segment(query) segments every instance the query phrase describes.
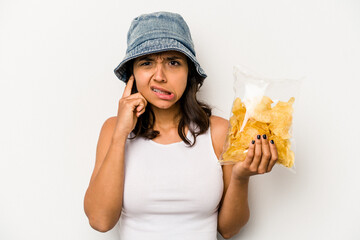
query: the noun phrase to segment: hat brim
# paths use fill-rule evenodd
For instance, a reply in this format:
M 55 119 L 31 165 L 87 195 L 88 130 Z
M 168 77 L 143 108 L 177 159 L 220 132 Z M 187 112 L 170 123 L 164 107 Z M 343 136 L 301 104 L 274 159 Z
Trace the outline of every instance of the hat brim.
M 122 81 L 126 83 L 130 76 L 126 76 L 126 67 L 127 69 L 126 63 L 133 59 L 137 58 L 137 57 L 149 54 L 166 51 L 172 51 L 170 50 L 178 51 L 184 54 L 191 59 L 194 64 L 198 74 L 204 79 L 208 76 L 201 67 L 194 54 L 180 42 L 174 39 L 170 38 L 158 38 L 156 39 L 151 39 L 144 42 L 138 45 L 126 53 L 125 57 L 122 61 L 114 70 L 115 75 Z

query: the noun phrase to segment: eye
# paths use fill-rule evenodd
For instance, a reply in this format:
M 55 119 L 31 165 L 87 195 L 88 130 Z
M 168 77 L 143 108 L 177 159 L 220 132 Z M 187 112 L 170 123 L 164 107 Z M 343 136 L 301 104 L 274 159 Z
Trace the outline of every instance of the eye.
M 170 61 L 170 65 L 175 65 L 173 66 L 179 65 L 181 64 L 177 61 Z
M 140 63 L 140 66 L 146 66 L 150 65 L 150 62 L 146 61 L 148 62 L 144 62 Z

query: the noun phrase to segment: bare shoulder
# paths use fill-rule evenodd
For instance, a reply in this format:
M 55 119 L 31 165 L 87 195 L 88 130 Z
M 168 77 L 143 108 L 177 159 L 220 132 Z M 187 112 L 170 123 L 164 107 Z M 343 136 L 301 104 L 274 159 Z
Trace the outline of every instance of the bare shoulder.
M 212 115 L 210 118 L 211 129 L 212 128 L 216 133 L 225 132 L 223 131 L 227 132 L 229 126 L 229 122 L 228 120 L 223 118 L 219 116 Z
M 115 128 L 117 121 L 117 116 L 112 116 L 114 117 L 110 117 L 104 122 L 104 126 L 106 124 L 112 126 L 114 128 Z
M 224 144 L 225 142 L 228 129 L 229 125 L 229 121 L 221 117 L 212 115 L 210 118 L 211 133 L 213 145 L 216 154 L 219 159 Z
M 109 146 L 111 142 L 112 137 L 116 126 L 117 121 L 117 117 L 116 116 L 114 117 L 110 117 L 107 119 L 104 122 L 99 135 L 97 150 L 102 152 L 102 151 L 106 150 L 107 152 Z
M 98 138 L 96 153 L 96 157 L 94 169 L 91 178 L 90 182 L 93 180 L 100 168 L 108 150 L 111 144 L 111 142 L 114 130 L 116 126 L 117 121 L 117 117 L 116 116 L 114 117 L 110 117 L 104 121 Z
M 221 117 L 217 116 L 211 116 L 210 119 L 211 129 L 211 133 L 214 150 L 219 160 L 220 155 L 223 150 L 223 148 L 226 138 L 228 131 L 229 125 L 229 121 Z M 222 165 L 224 186 L 224 189 L 222 197 L 220 204 L 220 208 L 221 207 L 227 190 L 230 182 L 233 165 L 229 164 L 230 165 Z
M 106 141 L 110 140 L 112 136 L 116 126 L 117 121 L 117 117 L 115 116 L 111 117 L 108 117 L 110 118 L 106 119 L 102 126 L 99 137 L 99 139 L 98 143 L 100 143 L 100 141 Z

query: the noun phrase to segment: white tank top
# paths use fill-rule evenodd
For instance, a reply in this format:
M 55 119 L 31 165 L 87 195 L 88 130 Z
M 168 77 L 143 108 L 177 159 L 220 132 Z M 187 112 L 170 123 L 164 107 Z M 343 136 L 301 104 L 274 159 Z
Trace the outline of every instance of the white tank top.
M 121 240 L 217 240 L 217 226 L 218 208 L 223 192 L 223 172 L 212 146 L 210 127 L 205 134 L 197 136 L 196 143 L 193 147 L 188 147 L 183 141 L 165 145 L 140 137 L 127 141 L 125 148 L 125 175 L 123 205 L 121 216 L 116 226 Z M 193 136 L 189 130 L 186 137 L 193 142 Z M 194 128 L 194 123 L 189 126 Z

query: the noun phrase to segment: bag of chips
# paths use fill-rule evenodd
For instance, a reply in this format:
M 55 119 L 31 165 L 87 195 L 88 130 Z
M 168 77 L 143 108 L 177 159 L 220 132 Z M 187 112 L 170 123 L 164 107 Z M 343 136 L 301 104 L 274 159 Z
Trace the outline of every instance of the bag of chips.
M 293 128 L 294 110 L 298 97 L 302 80 L 282 79 L 271 79 L 264 77 L 259 74 L 254 72 L 243 66 L 238 65 L 234 67 L 234 89 L 235 95 L 230 116 L 228 132 L 219 161 L 221 165 L 237 163 L 239 161 L 244 161 L 251 141 L 256 139 L 256 136 L 266 134 L 268 141 L 273 140 L 277 148 L 278 154 L 278 163 L 290 169 L 295 170 L 295 141 L 292 132 Z

